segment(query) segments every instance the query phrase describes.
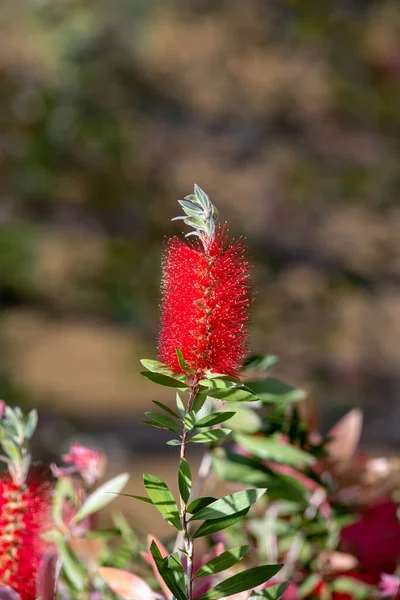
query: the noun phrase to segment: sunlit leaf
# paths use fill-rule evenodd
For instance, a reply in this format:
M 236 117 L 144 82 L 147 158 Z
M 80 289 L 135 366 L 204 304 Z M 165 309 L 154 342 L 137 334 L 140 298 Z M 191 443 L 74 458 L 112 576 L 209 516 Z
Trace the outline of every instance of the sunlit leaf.
M 250 596 L 251 599 L 256 600 L 280 600 L 285 592 L 288 588 L 291 582 L 285 582 L 275 585 L 274 585 L 254 593 Z
M 197 578 L 202 576 L 215 574 L 223 571 L 229 568 L 241 560 L 246 553 L 248 549 L 247 545 L 234 548 L 230 549 L 220 554 L 214 558 L 209 561 L 199 569 L 195 576 Z
M 74 516 L 74 522 L 79 522 L 81 521 L 90 515 L 98 511 L 111 502 L 115 498 L 114 494 L 119 494 L 126 484 L 129 478 L 129 473 L 123 473 L 108 481 L 95 490 L 86 500 Z
M 181 524 L 178 509 L 175 500 L 166 483 L 152 474 L 144 474 L 143 477 L 145 486 L 147 493 L 153 504 L 159 511 L 165 520 L 178 529 L 181 529 Z
M 226 496 L 213 502 L 196 513 L 190 520 L 202 520 L 217 519 L 233 515 L 247 508 L 253 504 L 265 494 L 267 488 L 254 488 L 240 491 Z
M 173 378 L 169 376 L 159 373 L 148 371 L 144 371 L 146 372 L 141 372 L 141 376 L 142 375 L 153 382 L 163 386 L 172 387 L 178 388 L 182 390 L 187 390 L 188 388 L 186 384 L 177 378 Z
M 218 453 L 214 451 L 212 459 L 212 468 L 216 475 L 222 480 L 268 488 L 268 496 L 270 500 L 276 500 L 285 499 L 301 503 L 303 505 L 307 505 L 309 494 L 303 485 L 296 479 L 287 475 L 283 475 L 276 473 L 267 466 L 257 461 L 245 456 L 226 450 L 218 449 Z
M 236 442 L 245 449 L 259 458 L 292 466 L 296 466 L 307 464 L 311 464 L 315 462 L 315 458 L 311 455 L 304 451 L 291 445 L 282 443 L 277 437 L 264 438 L 241 434 L 235 434 Z
M 186 595 L 183 587 L 181 583 L 181 579 L 177 572 L 164 566 L 164 560 L 159 549 L 153 540 L 150 547 L 150 551 L 152 555 L 159 573 L 162 578 L 169 589 L 172 593 L 176 600 L 186 600 Z
M 200 526 L 193 535 L 194 538 L 210 535 L 214 533 L 230 527 L 242 519 L 249 512 L 249 507 L 233 515 L 228 516 L 220 519 L 207 520 L 203 523 Z
M 306 395 L 304 391 L 293 387 L 274 378 L 267 378 L 263 379 L 245 380 L 246 387 L 250 389 L 263 403 L 285 403 L 294 402 L 303 399 Z
M 190 514 L 194 514 L 210 504 L 216 501 L 216 498 L 212 497 L 201 497 L 199 498 L 198 498 L 193 501 L 188 505 L 187 510 Z
M 220 412 L 205 416 L 195 423 L 196 428 L 208 427 L 225 422 L 235 416 L 236 412 Z
M 201 596 L 198 600 L 215 600 L 252 589 L 264 583 L 273 577 L 281 569 L 282 565 L 278 564 L 279 565 L 268 565 L 255 567 L 234 575 L 224 581 L 219 583 Z
M 98 572 L 113 592 L 127 600 L 153 600 L 154 595 L 149 585 L 141 578 L 136 575 L 126 571 L 109 567 L 103 567 L 98 570 Z
M 217 429 L 199 433 L 190 438 L 190 441 L 196 443 L 207 443 L 214 442 L 220 440 L 230 434 L 232 430 L 224 428 L 219 428 L 221 429 Z

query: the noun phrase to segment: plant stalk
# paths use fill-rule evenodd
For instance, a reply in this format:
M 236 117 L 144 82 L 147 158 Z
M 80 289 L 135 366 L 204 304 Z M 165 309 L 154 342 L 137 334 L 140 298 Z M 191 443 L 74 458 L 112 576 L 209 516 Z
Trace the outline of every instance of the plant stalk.
M 180 516 L 182 527 L 182 537 L 184 548 L 186 555 L 186 588 L 187 600 L 192 600 L 193 558 L 194 560 L 194 542 L 190 535 L 187 515 L 186 504 L 180 495 Z M 199 386 L 198 384 L 201 377 L 198 375 L 194 375 L 191 382 L 189 396 L 185 412 L 185 416 L 192 410 L 193 404 L 197 394 Z M 184 424 L 183 426 L 180 453 L 180 461 L 186 458 L 186 452 L 188 441 L 188 432 Z

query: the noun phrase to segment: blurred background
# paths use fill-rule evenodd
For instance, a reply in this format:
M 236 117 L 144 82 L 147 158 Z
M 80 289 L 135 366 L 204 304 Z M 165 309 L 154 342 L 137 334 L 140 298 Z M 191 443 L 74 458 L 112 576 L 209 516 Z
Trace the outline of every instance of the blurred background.
M 0 304 L 0 396 L 11 403 L 40 407 L 41 426 L 38 452 L 54 455 L 64 451 L 72 439 L 100 445 L 120 466 L 129 461 L 141 472 L 145 460 L 159 461 L 165 439 L 139 423 L 151 400 L 171 397 L 139 376 L 139 358 L 155 356 L 158 325 L 160 257 L 164 236 L 182 233 L 182 224 L 169 221 L 181 212 L 176 200 L 191 192 L 195 181 L 209 193 L 233 235 L 245 234 L 255 263 L 254 277 L 257 291 L 251 331 L 251 351 L 279 355 L 277 374 L 292 384 L 303 386 L 318 403 L 325 427 L 354 405 L 365 408 L 364 447 L 398 451 L 400 444 L 400 8 L 397 0 L 161 0 L 15 0 L 2 5 L 0 20 Z

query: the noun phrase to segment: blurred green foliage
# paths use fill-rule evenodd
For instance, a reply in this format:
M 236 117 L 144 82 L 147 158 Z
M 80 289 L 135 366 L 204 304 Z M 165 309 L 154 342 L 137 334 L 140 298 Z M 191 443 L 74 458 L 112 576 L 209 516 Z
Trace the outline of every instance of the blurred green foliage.
M 180 233 L 180 226 L 168 223 L 178 210 L 173 200 L 190 192 L 195 181 L 208 191 L 234 233 L 245 233 L 256 261 L 255 278 L 259 294 L 254 308 L 253 350 L 272 350 L 281 356 L 293 378 L 301 381 L 321 378 L 354 395 L 364 392 L 358 381 L 375 373 L 391 377 L 400 364 L 398 342 L 386 340 L 399 331 L 400 279 L 399 135 L 400 131 L 400 11 L 396 0 L 312 1 L 289 0 L 155 1 L 100 0 L 94 4 L 85 0 L 15 0 L 2 10 L 0 57 L 0 158 L 2 171 L 0 253 L 0 293 L 5 309 L 21 304 L 56 313 L 98 317 L 136 327 L 151 341 L 156 337 L 158 313 L 159 255 L 164 234 Z M 97 239 L 96 260 L 80 261 L 78 245 L 61 254 L 72 263 L 64 294 L 40 271 L 41 248 L 50 231 L 53 240 L 78 234 Z

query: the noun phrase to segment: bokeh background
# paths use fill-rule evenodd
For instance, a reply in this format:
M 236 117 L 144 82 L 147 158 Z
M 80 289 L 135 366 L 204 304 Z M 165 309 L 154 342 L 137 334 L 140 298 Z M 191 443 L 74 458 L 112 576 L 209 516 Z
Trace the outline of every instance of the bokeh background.
M 364 446 L 392 452 L 400 448 L 400 5 L 397 0 L 95 0 L 13 0 L 2 5 L 0 16 L 0 303 L 0 395 L 7 401 L 41 409 L 38 453 L 60 454 L 72 439 L 99 444 L 119 466 L 131 461 L 140 472 L 144 460 L 160 461 L 164 439 L 139 423 L 151 399 L 168 397 L 139 376 L 139 357 L 154 357 L 157 337 L 161 246 L 165 235 L 181 234 L 182 224 L 169 221 L 180 212 L 176 199 L 190 193 L 195 181 L 208 192 L 234 235 L 245 234 L 255 263 L 254 277 L 257 290 L 251 333 L 251 350 L 280 356 L 277 374 L 289 382 L 304 387 L 320 405 L 323 427 L 354 405 L 365 408 Z

